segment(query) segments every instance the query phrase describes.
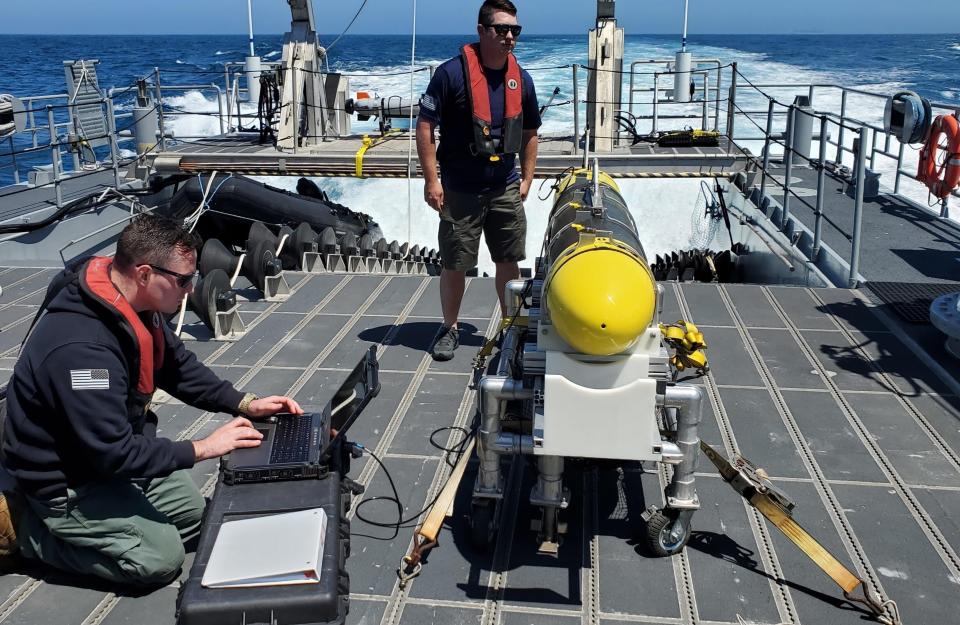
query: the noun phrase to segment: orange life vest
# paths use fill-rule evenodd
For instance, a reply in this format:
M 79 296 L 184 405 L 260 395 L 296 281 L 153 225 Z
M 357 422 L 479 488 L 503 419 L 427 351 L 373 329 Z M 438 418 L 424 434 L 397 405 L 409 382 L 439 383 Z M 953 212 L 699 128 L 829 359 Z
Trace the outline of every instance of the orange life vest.
M 521 148 L 523 120 L 522 101 L 523 88 L 521 70 L 513 54 L 508 55 L 504 87 L 505 101 L 502 131 L 499 143 L 493 138 L 491 132 L 492 116 L 488 83 L 482 67 L 479 51 L 479 43 L 465 45 L 461 51 L 467 94 L 471 107 L 474 142 L 470 147 L 471 154 L 486 156 L 498 161 L 501 154 L 517 154 Z
M 119 322 L 121 327 L 127 332 L 135 348 L 135 353 L 127 355 L 134 358 L 133 365 L 137 370 L 130 373 L 136 375 L 136 393 L 148 398 L 155 390 L 154 372 L 162 367 L 165 344 L 165 340 L 162 326 L 163 320 L 158 312 L 151 313 L 151 328 L 147 327 L 128 302 L 119 292 L 110 279 L 109 269 L 113 259 L 106 257 L 92 257 L 82 269 L 80 283 L 82 290 L 96 300 Z

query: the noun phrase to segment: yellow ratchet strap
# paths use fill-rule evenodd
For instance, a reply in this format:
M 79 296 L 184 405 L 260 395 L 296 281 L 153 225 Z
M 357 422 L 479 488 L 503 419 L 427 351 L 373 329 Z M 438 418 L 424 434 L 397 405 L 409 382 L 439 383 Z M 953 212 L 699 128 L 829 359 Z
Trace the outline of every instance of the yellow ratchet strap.
M 675 350 L 675 355 L 670 359 L 670 363 L 678 372 L 687 369 L 695 369 L 700 376 L 705 375 L 709 368 L 707 358 L 703 350 L 707 349 L 707 344 L 703 335 L 694 324 L 680 319 L 676 324 L 659 324 L 659 328 L 667 345 Z
M 363 178 L 363 162 L 365 154 L 369 149 L 394 137 L 401 131 L 398 129 L 394 129 L 389 131 L 380 137 L 376 138 L 372 138 L 368 135 L 364 135 L 362 139 L 362 144 L 355 155 L 355 176 L 359 178 Z
M 471 436 L 459 459 L 442 489 L 430 509 L 423 523 L 415 529 L 413 545 L 409 553 L 403 557 L 397 572 L 400 580 L 399 585 L 401 589 L 406 587 L 410 580 L 419 575 L 423 564 L 422 559 L 426 552 L 438 545 L 438 538 L 444 519 L 452 515 L 455 496 L 462 480 L 467 466 L 473 455 L 473 451 L 476 440 L 476 436 Z
M 502 332 L 512 326 L 525 327 L 529 327 L 529 317 L 525 316 L 517 316 L 510 319 L 503 319 L 498 330 L 492 338 L 488 338 L 477 353 L 473 360 L 473 365 L 474 369 L 482 369 L 486 363 L 486 359 L 492 355 L 494 349 L 498 343 Z

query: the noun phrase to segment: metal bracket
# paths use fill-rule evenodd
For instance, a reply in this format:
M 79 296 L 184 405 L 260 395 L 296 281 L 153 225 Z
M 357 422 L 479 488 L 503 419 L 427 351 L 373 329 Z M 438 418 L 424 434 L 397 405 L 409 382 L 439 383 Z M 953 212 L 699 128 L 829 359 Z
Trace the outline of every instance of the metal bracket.
M 227 311 L 217 311 L 214 320 L 214 336 L 215 340 L 235 341 L 243 336 L 246 332 L 246 328 L 239 313 L 239 306 L 235 305 Z
M 563 487 L 562 494 L 560 499 L 549 499 L 541 496 L 535 484 L 532 488 L 529 500 L 531 505 L 539 507 L 550 507 L 565 510 L 569 505 L 571 495 L 569 487 Z
M 301 266 L 306 273 L 321 273 L 325 272 L 323 259 L 318 252 L 304 252 L 302 259 Z
M 365 257 L 365 266 L 366 270 L 365 273 L 370 273 L 372 274 L 381 273 L 382 269 L 381 265 L 380 260 L 374 257 Z
M 505 485 L 503 476 L 501 474 L 498 479 L 498 483 L 495 490 L 486 490 L 480 488 L 480 475 L 478 474 L 474 486 L 472 494 L 473 500 L 485 499 L 494 500 L 502 500 L 504 496 Z
M 346 260 L 346 271 L 352 273 L 366 273 L 368 272 L 365 258 L 360 256 L 348 256 Z
M 321 256 L 322 260 L 327 272 L 334 273 L 342 273 L 347 271 L 347 266 L 343 259 L 343 256 L 339 254 L 325 254 Z
M 389 275 L 400 274 L 400 261 L 396 261 L 388 258 L 380 259 L 380 264 L 382 272 Z
M 284 301 L 289 298 L 291 290 L 285 278 L 282 271 L 278 276 L 265 276 L 264 299 L 268 301 Z
M 665 509 L 686 510 L 694 511 L 700 509 L 700 502 L 696 493 L 692 499 L 680 499 L 669 496 L 666 497 L 666 504 Z

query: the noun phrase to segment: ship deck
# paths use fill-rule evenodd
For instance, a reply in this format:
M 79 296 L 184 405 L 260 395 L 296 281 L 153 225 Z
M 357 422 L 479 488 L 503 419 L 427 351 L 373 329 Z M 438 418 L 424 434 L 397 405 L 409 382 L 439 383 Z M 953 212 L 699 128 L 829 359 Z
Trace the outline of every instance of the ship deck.
M 960 370 L 937 353 L 914 352 L 900 340 L 901 328 L 860 290 L 743 285 L 667 284 L 662 319 L 693 319 L 707 335 L 713 370 L 700 381 L 707 393 L 701 437 L 721 450 L 743 452 L 798 502 L 794 517 L 842 561 L 898 603 L 905 624 L 954 622 L 960 571 Z M 660 560 L 645 554 L 641 513 L 650 502 L 661 504 L 661 478 L 655 466 L 613 462 L 569 462 L 566 483 L 574 492 L 566 516 L 568 531 L 558 557 L 537 555 L 527 498 L 535 471 L 519 456 L 508 463 L 506 503 L 496 546 L 489 554 L 471 549 L 467 522 L 472 472 L 463 480 L 454 509 L 419 577 L 401 591 L 394 572 L 411 541 L 407 528 L 397 538 L 354 517 L 349 623 L 606 624 L 633 622 L 653 625 L 767 623 L 855 625 L 864 622 L 864 612 L 844 600 L 830 580 L 735 494 L 703 458 L 696 482 L 703 508 L 694 516 L 691 543 L 680 556 Z M 309 274 L 287 274 L 294 294 L 282 303 L 260 301 L 253 289 L 240 289 L 247 334 L 236 342 L 191 341 L 188 346 L 215 371 L 248 391 L 291 393 L 306 409 L 319 408 L 369 343 L 379 344 L 383 389 L 351 431 L 352 438 L 382 455 L 409 514 L 431 500 L 450 469 L 429 436 L 438 427 L 468 427 L 472 417 L 471 358 L 498 320 L 491 279 L 470 278 L 461 311 L 466 334 L 454 361 L 435 363 L 426 352 L 438 321 L 438 279 L 429 277 Z M 168 625 L 174 621 L 178 583 L 140 595 L 33 566 L 0 577 L 0 622 Z M 0 383 L 10 376 L 18 347 L 53 269 L 0 269 Z M 203 437 L 227 419 L 159 396 L 160 435 L 176 438 Z M 367 497 L 389 494 L 386 478 L 366 457 L 355 464 L 351 476 L 367 486 Z M 216 483 L 216 463 L 208 460 L 191 470 L 196 482 L 207 495 Z M 391 520 L 393 505 L 364 507 L 364 515 Z M 448 445 L 460 438 L 455 429 L 434 438 Z

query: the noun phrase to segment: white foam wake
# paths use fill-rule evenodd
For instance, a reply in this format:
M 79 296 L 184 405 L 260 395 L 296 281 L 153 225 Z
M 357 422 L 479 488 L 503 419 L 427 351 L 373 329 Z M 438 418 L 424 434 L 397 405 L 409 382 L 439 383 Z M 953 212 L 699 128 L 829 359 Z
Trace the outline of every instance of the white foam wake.
M 378 222 L 387 240 L 409 241 L 413 245 L 437 248 L 439 217 L 423 200 L 423 180 L 412 180 L 413 210 L 407 210 L 407 180 L 377 179 L 311 178 L 335 201 L 370 215 Z M 637 224 L 641 242 L 648 257 L 694 247 L 690 215 L 694 209 L 699 192 L 699 180 L 673 180 L 653 181 L 632 180 L 617 182 Z M 534 259 L 541 254 L 542 241 L 553 200 L 552 196 L 542 200 L 536 195 L 542 181 L 536 180 L 525 205 L 527 223 L 526 260 L 520 265 L 533 268 Z M 256 177 L 260 181 L 275 187 L 295 191 L 297 179 L 290 177 Z M 478 272 L 493 275 L 495 268 L 485 244 L 481 244 L 478 263 Z

